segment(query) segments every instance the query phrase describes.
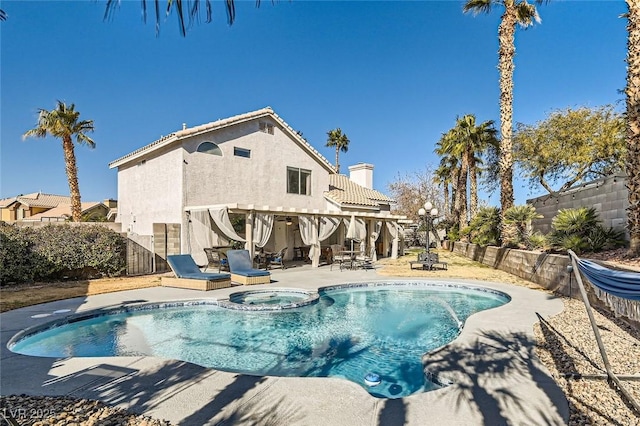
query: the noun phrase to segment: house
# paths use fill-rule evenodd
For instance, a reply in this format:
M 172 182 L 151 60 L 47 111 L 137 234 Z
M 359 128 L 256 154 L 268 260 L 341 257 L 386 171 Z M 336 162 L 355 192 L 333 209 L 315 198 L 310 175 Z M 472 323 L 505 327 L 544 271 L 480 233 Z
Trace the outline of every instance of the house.
M 37 192 L 4 199 L 0 200 L 0 220 L 7 222 L 21 221 L 25 222 L 29 221 L 33 222 L 38 221 L 46 222 L 57 221 L 68 221 L 71 217 L 71 198 L 67 196 L 48 194 Z M 82 202 L 81 205 L 83 220 L 88 221 L 96 221 L 113 220 L 115 217 L 115 210 L 116 202 L 113 200 L 105 200 L 102 202 Z
M 179 237 L 179 247 L 174 245 L 172 250 L 201 257 L 204 247 L 226 244 L 230 240 L 251 242 L 245 245 L 252 252 L 258 247 L 275 251 L 285 246 L 289 247 L 288 258 L 295 255 L 293 248 L 308 247 L 315 266 L 322 246 L 344 242 L 347 225 L 352 220 L 357 224 L 360 237 L 370 249 L 376 245 L 381 254 L 391 251 L 398 219 L 405 217 L 390 214 L 393 200 L 372 188 L 373 165 L 360 164 L 350 167 L 351 178 L 334 174 L 334 167 L 314 148 L 271 109 L 267 108 L 189 128 L 184 123 L 182 128 L 111 162 L 108 167 L 117 169 L 118 195 L 117 222 L 121 222 L 123 231 L 139 235 L 155 235 L 162 226 L 171 225 L 174 230 L 173 241 Z M 158 237 L 153 242 L 158 247 Z

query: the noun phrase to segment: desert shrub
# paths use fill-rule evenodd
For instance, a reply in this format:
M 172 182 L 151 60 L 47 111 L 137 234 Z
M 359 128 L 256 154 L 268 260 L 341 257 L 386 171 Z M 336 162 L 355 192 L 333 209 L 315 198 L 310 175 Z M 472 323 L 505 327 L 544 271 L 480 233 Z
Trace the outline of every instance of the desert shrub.
M 530 249 L 546 250 L 549 244 L 547 236 L 538 232 L 536 232 L 529 236 L 529 245 Z
M 516 205 L 506 210 L 504 216 L 504 223 L 513 227 L 513 235 L 508 237 L 506 235 L 504 238 L 506 245 L 530 249 L 532 248 L 530 238 L 531 237 L 530 228 L 531 221 L 534 219 L 542 218 L 543 216 L 537 213 L 535 207 L 531 205 Z
M 559 211 L 552 221 L 553 232 L 551 234 L 551 241 L 553 245 L 562 250 L 571 250 L 578 254 L 588 251 L 596 252 L 625 245 L 624 232 L 615 230 L 611 228 L 607 229 L 602 226 L 595 208 L 589 208 L 583 207 L 576 209 L 564 209 Z
M 499 229 L 500 223 L 500 210 L 496 207 L 481 207 L 476 215 L 471 221 L 468 227 L 465 228 L 464 232 L 468 235 L 471 242 L 482 246 L 495 245 L 499 245 L 500 237 L 500 233 Z
M 23 228 L 7 225 L 1 227 L 2 248 L 0 252 L 0 283 L 56 280 L 63 278 L 72 278 L 83 279 L 107 275 L 112 276 L 119 275 L 126 267 L 125 260 L 126 242 L 123 236 L 105 227 L 89 225 L 73 226 L 65 225 L 50 225 L 35 229 L 27 227 Z
M 0 284 L 4 284 L 10 282 L 23 282 L 32 280 L 35 275 L 34 263 L 31 255 L 34 239 L 29 230 L 22 231 L 17 227 L 1 222 L 0 225 Z

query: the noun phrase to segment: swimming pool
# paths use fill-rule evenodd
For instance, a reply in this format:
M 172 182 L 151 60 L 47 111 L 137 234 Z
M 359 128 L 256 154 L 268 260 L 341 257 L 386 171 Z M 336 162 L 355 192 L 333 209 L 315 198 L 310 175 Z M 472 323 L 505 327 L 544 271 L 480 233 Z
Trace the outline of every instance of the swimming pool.
M 439 388 L 437 384 L 426 380 L 421 359 L 423 354 L 445 345 L 457 337 L 464 322 L 471 314 L 508 303 L 509 298 L 506 294 L 481 287 L 444 283 L 404 281 L 326 287 L 319 291 L 320 298 L 317 303 L 294 309 L 257 311 L 243 311 L 221 308 L 214 299 L 197 301 L 146 305 L 72 316 L 64 320 L 19 333 L 9 343 L 9 349 L 20 354 L 51 357 L 88 356 L 153 356 L 182 360 L 219 370 L 258 375 L 310 377 L 341 377 L 358 384 L 376 397 L 395 398 Z M 380 384 L 371 387 L 364 381 L 372 372 L 380 378 Z

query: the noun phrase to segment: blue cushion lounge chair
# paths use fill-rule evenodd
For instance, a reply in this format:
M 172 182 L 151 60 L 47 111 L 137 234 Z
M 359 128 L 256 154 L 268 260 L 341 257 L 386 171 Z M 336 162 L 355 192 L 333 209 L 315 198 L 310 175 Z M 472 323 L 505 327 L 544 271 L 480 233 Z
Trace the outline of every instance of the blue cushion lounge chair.
M 227 255 L 232 281 L 245 285 L 262 284 L 270 283 L 270 272 L 253 268 L 253 263 L 249 255 L 248 250 L 228 250 Z
M 190 254 L 184 254 L 182 255 L 173 255 L 167 256 L 167 261 L 176 277 L 161 277 L 161 286 L 177 287 L 189 289 L 202 290 L 204 291 L 230 287 L 231 285 L 231 275 L 227 273 L 202 273 Z

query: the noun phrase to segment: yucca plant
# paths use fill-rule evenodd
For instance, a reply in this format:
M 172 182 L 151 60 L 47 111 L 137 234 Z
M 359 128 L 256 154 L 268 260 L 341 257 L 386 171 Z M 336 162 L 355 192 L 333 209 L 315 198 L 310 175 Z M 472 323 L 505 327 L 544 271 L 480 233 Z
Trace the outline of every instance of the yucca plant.
M 624 246 L 626 243 L 624 236 L 624 232 L 611 228 L 607 229 L 602 226 L 595 208 L 589 208 L 583 207 L 576 209 L 564 209 L 559 211 L 557 216 L 552 221 L 552 226 L 554 230 L 551 235 L 553 245 L 564 250 L 570 249 L 579 254 L 585 251 L 589 251 L 596 252 L 608 249 Z
M 511 226 L 515 233 L 513 241 L 504 241 L 509 245 L 523 245 L 526 249 L 531 249 L 530 238 L 530 225 L 532 220 L 535 219 L 543 218 L 542 214 L 537 213 L 535 207 L 531 205 L 517 205 L 506 210 L 504 216 L 504 223 Z
M 595 208 L 582 207 L 577 209 L 561 209 L 552 221 L 552 227 L 557 233 L 568 234 L 575 234 L 585 237 L 589 231 L 597 226 L 600 221 Z
M 500 221 L 500 212 L 498 207 L 481 207 L 476 215 L 472 220 L 467 228 L 469 231 L 469 236 L 472 243 L 484 246 L 491 245 L 500 245 L 500 233 L 499 229 Z

